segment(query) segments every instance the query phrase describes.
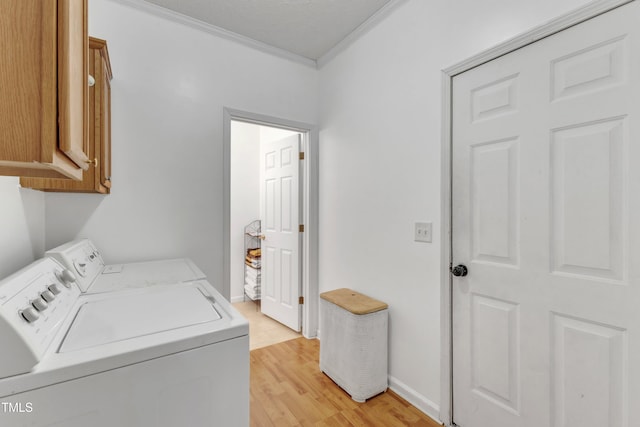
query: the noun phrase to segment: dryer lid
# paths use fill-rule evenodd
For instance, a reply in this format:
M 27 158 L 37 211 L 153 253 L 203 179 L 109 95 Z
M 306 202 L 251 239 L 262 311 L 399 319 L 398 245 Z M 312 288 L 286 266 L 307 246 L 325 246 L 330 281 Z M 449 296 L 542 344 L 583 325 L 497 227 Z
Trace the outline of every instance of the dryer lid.
M 59 350 L 60 353 L 69 352 L 116 342 L 123 342 L 138 337 L 181 328 L 221 319 L 220 314 L 216 311 L 211 302 L 199 289 L 192 287 L 153 289 L 147 292 L 132 294 L 127 292 L 112 294 L 101 294 L 105 297 L 87 302 L 81 306 Z
M 101 274 L 97 276 L 90 289 L 91 293 L 105 292 L 127 288 L 137 288 L 152 285 L 169 285 L 179 283 L 205 279 L 205 275 L 190 259 L 172 259 L 135 263 L 108 265 L 103 269 Z

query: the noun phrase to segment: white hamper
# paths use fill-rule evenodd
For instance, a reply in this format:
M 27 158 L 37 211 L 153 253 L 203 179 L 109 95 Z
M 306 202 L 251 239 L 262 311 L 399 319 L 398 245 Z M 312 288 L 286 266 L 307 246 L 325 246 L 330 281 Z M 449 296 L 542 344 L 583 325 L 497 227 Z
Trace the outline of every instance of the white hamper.
M 349 394 L 355 402 L 361 402 L 387 390 L 388 305 L 352 290 L 343 288 L 321 294 L 320 305 L 321 314 L 320 369 Z

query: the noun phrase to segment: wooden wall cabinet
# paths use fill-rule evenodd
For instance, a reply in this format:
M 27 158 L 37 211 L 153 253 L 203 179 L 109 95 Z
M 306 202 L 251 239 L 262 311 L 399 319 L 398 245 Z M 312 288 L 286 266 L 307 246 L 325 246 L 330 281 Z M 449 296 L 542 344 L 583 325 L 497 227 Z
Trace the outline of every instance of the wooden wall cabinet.
M 111 186 L 111 142 L 110 133 L 111 127 L 110 112 L 111 108 L 110 85 L 112 74 L 106 41 L 91 37 L 89 41 L 89 74 L 95 78 L 95 85 L 89 89 L 89 143 L 88 152 L 89 158 L 94 159 L 90 168 L 83 172 L 81 181 L 65 179 L 37 178 L 21 178 L 20 182 L 22 186 L 47 191 L 74 192 L 83 192 L 109 194 Z
M 87 0 L 2 0 L 0 10 L 0 175 L 53 177 L 81 179 L 83 169 L 88 168 L 88 45 Z

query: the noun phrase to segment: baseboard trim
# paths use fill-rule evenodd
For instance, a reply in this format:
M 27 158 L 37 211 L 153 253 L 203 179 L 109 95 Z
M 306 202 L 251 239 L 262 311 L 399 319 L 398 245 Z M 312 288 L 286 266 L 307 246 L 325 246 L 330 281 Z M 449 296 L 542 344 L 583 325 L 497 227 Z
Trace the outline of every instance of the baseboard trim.
M 244 301 L 244 297 L 242 296 L 235 296 L 230 298 L 230 302 L 233 304 L 234 303 L 242 302 Z
M 440 410 L 439 405 L 431 401 L 402 382 L 391 376 L 388 377 L 389 383 L 389 388 L 401 397 L 406 400 L 418 409 L 440 424 L 442 424 L 439 418 L 439 414 Z

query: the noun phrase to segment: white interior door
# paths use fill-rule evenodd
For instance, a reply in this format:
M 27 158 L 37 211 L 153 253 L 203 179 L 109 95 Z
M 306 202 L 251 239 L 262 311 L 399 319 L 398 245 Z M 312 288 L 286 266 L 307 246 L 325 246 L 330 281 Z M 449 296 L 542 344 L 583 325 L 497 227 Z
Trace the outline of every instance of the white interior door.
M 468 266 L 468 276 L 453 277 L 453 422 L 462 427 L 640 427 L 640 300 L 640 33 L 640 4 L 636 1 L 461 74 L 453 79 L 452 226 L 453 263 Z
M 262 294 L 261 309 L 263 313 L 296 331 L 300 331 L 300 247 L 299 218 L 300 214 L 299 199 L 299 157 L 300 135 L 294 135 L 277 141 L 261 143 L 261 198 L 260 203 L 261 209 L 262 231 L 265 238 L 262 242 Z

